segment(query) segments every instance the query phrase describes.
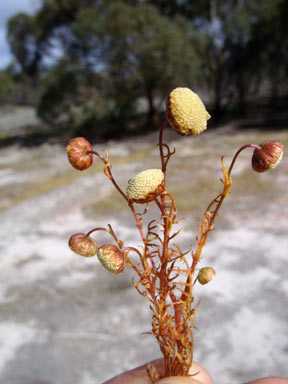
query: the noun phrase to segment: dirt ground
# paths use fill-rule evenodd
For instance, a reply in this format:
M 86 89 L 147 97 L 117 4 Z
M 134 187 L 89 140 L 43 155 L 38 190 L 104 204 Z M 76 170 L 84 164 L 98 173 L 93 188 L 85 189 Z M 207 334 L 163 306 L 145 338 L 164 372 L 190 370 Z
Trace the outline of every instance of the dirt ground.
M 101 267 L 95 258 L 85 259 L 72 253 L 66 244 L 73 233 L 85 232 L 94 227 L 110 224 L 126 245 L 137 246 L 141 244 L 132 218 L 125 204 L 102 173 L 102 165 L 96 162 L 94 167 L 84 172 L 76 171 L 68 164 L 64 147 L 56 143 L 45 142 L 37 146 L 25 146 L 20 143 L 0 147 L 0 183 L 1 187 L 0 212 L 0 383 L 12 384 L 99 384 L 116 374 L 160 356 L 159 349 L 153 337 L 141 334 L 150 330 L 150 315 L 147 302 L 137 294 L 131 283 L 132 273 L 128 271 L 119 276 L 112 276 Z M 288 375 L 287 361 L 288 355 L 288 236 L 288 159 L 285 154 L 279 167 L 269 173 L 257 174 L 251 170 L 250 161 L 252 151 L 248 150 L 241 155 L 234 171 L 232 191 L 224 205 L 208 244 L 204 250 L 201 266 L 210 265 L 216 269 L 216 277 L 212 283 L 196 290 L 196 295 L 201 301 L 196 320 L 195 347 L 195 359 L 207 368 L 218 384 L 240 383 L 250 379 L 267 375 Z M 221 190 L 220 156 L 226 153 L 228 164 L 236 150 L 245 143 L 258 143 L 267 139 L 282 141 L 288 149 L 288 127 L 278 130 L 268 127 L 243 127 L 239 121 L 194 137 L 182 138 L 169 131 L 164 135 L 168 143 L 176 148 L 176 155 L 171 159 L 166 186 L 175 196 L 180 216 L 185 218 L 178 244 L 184 249 L 193 244 L 197 230 L 197 224 L 206 206 Z M 150 134 L 135 138 L 93 145 L 97 151 L 103 152 L 104 146 L 108 148 L 115 178 L 125 190 L 128 180 L 141 170 L 160 167 L 157 146 L 157 134 Z M 3 137 L 15 129 L 19 134 L 19 125 L 0 114 L 0 132 Z M 37 123 L 32 114 L 27 112 L 25 123 Z M 100 243 L 109 240 L 105 235 L 96 236 Z

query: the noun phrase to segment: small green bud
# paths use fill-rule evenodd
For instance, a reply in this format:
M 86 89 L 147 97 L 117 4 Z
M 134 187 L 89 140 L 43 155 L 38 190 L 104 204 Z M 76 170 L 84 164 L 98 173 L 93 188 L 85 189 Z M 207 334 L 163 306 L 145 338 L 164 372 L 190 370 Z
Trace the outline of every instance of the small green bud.
M 98 245 L 96 241 L 92 238 L 82 233 L 79 233 L 72 235 L 69 240 L 69 246 L 72 251 L 82 256 L 87 257 L 91 257 L 96 255 L 98 249 Z
M 215 271 L 212 267 L 205 267 L 201 269 L 200 270 L 197 277 L 198 280 L 201 285 L 204 285 L 212 281 L 215 276 L 216 272 Z
M 253 153 L 252 160 L 252 167 L 256 172 L 261 173 L 267 171 L 276 167 L 280 162 L 282 158 L 283 154 L 284 147 L 281 142 L 273 141 L 265 141 L 260 144 L 261 149 L 255 149 Z
M 123 271 L 125 267 L 125 258 L 124 254 L 117 246 L 110 244 L 105 244 L 98 249 L 97 255 L 99 260 L 105 269 L 115 274 L 121 274 Z
M 68 159 L 72 166 L 78 170 L 84 170 L 88 168 L 92 165 L 93 161 L 93 157 L 92 153 L 88 153 L 92 151 L 92 147 L 91 145 L 85 138 L 81 137 L 77 137 L 69 141 L 68 145 L 67 146 L 67 153 Z

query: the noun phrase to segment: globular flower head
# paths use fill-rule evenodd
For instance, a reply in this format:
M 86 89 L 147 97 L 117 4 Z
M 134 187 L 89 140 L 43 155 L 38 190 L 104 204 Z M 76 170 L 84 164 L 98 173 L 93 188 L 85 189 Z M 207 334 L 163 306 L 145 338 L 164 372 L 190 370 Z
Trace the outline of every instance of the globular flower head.
M 204 285 L 208 283 L 214 279 L 216 273 L 214 269 L 211 267 L 203 267 L 205 268 L 201 268 L 198 274 L 197 279 L 201 285 Z
M 71 139 L 68 144 L 67 147 L 67 153 L 68 159 L 72 166 L 78 170 L 84 170 L 88 168 L 92 165 L 93 161 L 93 157 L 92 153 L 88 153 L 93 150 L 91 145 L 85 138 L 81 137 L 76 137 L 78 138 Z
M 274 141 L 265 141 L 260 144 L 260 149 L 255 149 L 253 153 L 252 160 L 252 166 L 255 171 L 261 173 L 267 171 L 276 167 L 280 162 L 282 158 L 283 154 L 284 146 L 280 142 Z
M 96 241 L 92 238 L 82 233 L 79 233 L 72 235 L 69 240 L 69 246 L 71 250 L 80 255 L 86 257 L 91 257 L 96 255 L 98 249 L 98 245 Z
M 204 105 L 199 96 L 188 88 L 179 87 L 173 90 L 169 95 L 166 101 L 166 117 L 168 121 L 172 127 L 178 134 L 191 136 L 200 134 L 202 132 L 207 128 L 207 120 L 209 120 L 211 116 L 206 110 Z
M 115 274 L 121 274 L 123 271 L 125 267 L 125 258 L 124 254 L 117 246 L 110 244 L 105 244 L 98 249 L 97 255 L 99 260 L 104 267 L 106 269 L 110 272 L 114 273 Z
M 145 203 L 154 200 L 156 196 L 160 195 L 164 191 L 165 187 L 165 177 L 163 172 L 159 169 L 150 169 L 143 171 L 138 174 L 132 179 L 129 182 L 126 192 L 128 199 L 133 201 L 137 203 Z

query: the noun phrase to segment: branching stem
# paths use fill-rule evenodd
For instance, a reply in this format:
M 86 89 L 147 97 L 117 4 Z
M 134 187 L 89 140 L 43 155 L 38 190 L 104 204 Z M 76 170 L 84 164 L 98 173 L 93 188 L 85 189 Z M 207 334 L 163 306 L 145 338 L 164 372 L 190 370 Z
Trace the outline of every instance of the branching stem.
M 111 181 L 120 194 L 121 194 L 126 201 L 129 202 L 129 200 L 128 198 L 116 182 L 112 174 L 111 169 L 111 165 L 102 155 L 95 151 L 90 151 L 87 153 L 91 153 L 98 157 L 105 165 L 104 171 L 105 173 Z M 108 176 L 107 174 L 106 172 L 108 172 Z
M 104 164 L 104 172 L 128 204 L 134 218 L 144 246 L 141 252 L 136 248 L 124 246 L 122 241 L 118 239 L 110 225 L 106 228 L 98 227 L 88 232 L 87 236 L 96 231 L 104 231 L 110 234 L 125 254 L 126 262 L 136 273 L 140 280 L 132 283 L 140 294 L 150 301 L 150 307 L 152 314 L 152 332 L 159 344 L 164 358 L 164 376 L 160 376 L 152 366 L 148 370 L 148 375 L 153 383 L 161 377 L 176 376 L 189 376 L 189 371 L 193 358 L 193 333 L 195 312 L 199 304 L 193 305 L 194 299 L 192 291 L 197 279 L 195 277 L 196 269 L 209 234 L 213 229 L 215 219 L 226 197 L 229 193 L 232 184 L 231 173 L 239 154 L 246 148 L 254 148 L 261 149 L 257 144 L 248 144 L 241 147 L 233 157 L 228 172 L 224 163 L 224 156 L 221 157 L 223 179 L 220 180 L 224 186 L 222 192 L 215 197 L 207 207 L 202 221 L 199 225 L 199 235 L 196 239 L 196 251 L 183 252 L 177 244 L 170 245 L 170 240 L 175 238 L 179 234 L 179 230 L 170 235 L 173 225 L 180 222 L 177 218 L 177 209 L 173 196 L 166 190 L 159 196 L 155 197 L 154 201 L 161 213 L 161 223 L 162 233 L 158 231 L 158 224 L 153 220 L 148 224 L 146 235 L 143 229 L 143 217 L 148 210 L 148 203 L 143 213 L 136 213 L 133 201 L 129 199 L 116 182 L 111 171 L 112 166 L 108 160 L 108 151 L 105 157 L 94 151 L 89 152 L 98 157 Z M 175 153 L 175 149 L 171 150 L 169 146 L 163 142 L 163 132 L 169 121 L 165 120 L 160 127 L 159 138 L 159 148 L 162 171 L 166 180 L 166 170 L 169 159 Z M 135 263 L 129 256 L 129 252 L 134 252 L 140 260 Z M 192 252 L 192 265 L 187 261 L 186 256 L 188 252 Z M 182 275 L 186 273 L 186 279 L 181 280 Z M 178 265 L 178 260 L 182 265 Z
M 228 176 L 230 176 L 235 163 L 239 155 L 244 149 L 248 148 L 252 148 L 256 149 L 261 150 L 261 147 L 259 145 L 255 144 L 248 144 L 243 146 L 236 152 L 236 153 L 230 165 L 228 172 Z
M 246 144 L 240 148 L 235 154 L 227 171 L 223 160 L 225 156 L 222 156 L 221 161 L 222 163 L 224 180 L 221 180 L 224 185 L 223 191 L 218 195 L 212 201 L 208 206 L 205 212 L 203 221 L 201 225 L 199 225 L 200 233 L 200 239 L 196 241 L 196 249 L 193 255 L 193 260 L 191 268 L 192 276 L 194 276 L 197 265 L 201 258 L 202 250 L 206 243 L 207 238 L 210 232 L 213 230 L 215 219 L 223 203 L 226 196 L 228 196 L 232 183 L 231 174 L 236 161 L 239 155 L 244 149 L 248 148 L 252 148 L 261 149 L 261 147 L 255 144 Z M 191 284 L 191 278 L 192 277 L 188 276 L 186 282 L 187 284 L 185 290 L 180 298 L 184 301 L 189 297 L 190 292 L 192 289 L 194 284 Z M 211 212 L 212 207 L 216 204 L 215 210 Z
M 117 244 L 121 243 L 121 242 L 116 236 L 113 230 L 112 229 L 112 228 L 109 224 L 109 231 L 107 228 L 101 227 L 97 227 L 93 229 L 88 232 L 87 232 L 86 236 L 88 237 L 89 236 L 94 232 L 99 231 L 104 231 L 108 233 L 113 237 Z
M 164 155 L 163 146 L 163 134 L 164 130 L 168 123 L 167 119 L 166 121 L 165 119 L 160 128 L 159 135 L 159 141 L 158 145 L 159 145 L 160 156 L 162 168 L 162 171 L 165 175 L 166 170 L 167 162 L 166 164 Z

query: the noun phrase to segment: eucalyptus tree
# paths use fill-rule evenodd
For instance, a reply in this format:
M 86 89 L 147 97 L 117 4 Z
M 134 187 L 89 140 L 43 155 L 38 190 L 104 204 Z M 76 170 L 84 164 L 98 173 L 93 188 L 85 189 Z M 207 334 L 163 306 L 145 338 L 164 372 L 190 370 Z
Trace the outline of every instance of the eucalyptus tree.
M 151 5 L 147 4 L 130 5 L 123 1 L 102 1 L 96 6 L 83 6 L 75 12 L 73 18 L 64 18 L 63 24 L 54 22 L 57 27 L 53 27 L 48 36 L 47 44 L 57 37 L 63 54 L 55 65 L 47 73 L 44 90 L 38 109 L 40 116 L 51 122 L 65 121 L 64 116 L 69 123 L 84 127 L 88 130 L 101 125 L 111 132 L 135 128 L 131 122 L 136 112 L 136 106 L 144 99 L 147 108 L 146 126 L 153 128 L 157 123 L 165 95 L 173 86 L 188 85 L 195 81 L 200 72 L 200 64 L 192 42 L 198 39 L 197 34 L 192 24 L 179 16 L 173 22 Z M 40 23 L 48 32 L 49 18 L 41 9 L 35 17 L 39 20 L 43 17 L 47 20 Z

